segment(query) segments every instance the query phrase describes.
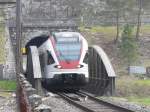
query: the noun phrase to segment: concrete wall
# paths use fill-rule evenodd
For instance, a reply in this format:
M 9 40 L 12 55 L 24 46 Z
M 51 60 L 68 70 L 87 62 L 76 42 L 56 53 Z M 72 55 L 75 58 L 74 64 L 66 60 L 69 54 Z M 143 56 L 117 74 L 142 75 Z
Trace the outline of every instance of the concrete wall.
M 6 55 L 6 61 L 4 65 L 3 78 L 4 79 L 15 79 L 16 78 L 15 63 L 15 59 L 14 55 L 13 48 L 12 44 L 10 40 L 10 37 L 7 25 L 5 28 L 5 29 L 6 45 L 5 43 Z

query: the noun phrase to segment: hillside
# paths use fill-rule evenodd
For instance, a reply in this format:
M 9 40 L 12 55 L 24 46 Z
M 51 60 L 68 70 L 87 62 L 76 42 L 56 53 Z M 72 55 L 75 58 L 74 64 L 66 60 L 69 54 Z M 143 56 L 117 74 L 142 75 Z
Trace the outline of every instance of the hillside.
M 115 32 L 116 32 L 114 28 L 115 27 L 103 27 L 105 28 L 99 27 L 101 28 L 94 28 L 86 29 L 80 28 L 82 29 L 82 33 L 89 43 L 91 45 L 95 44 L 98 45 L 104 49 L 110 59 L 111 62 L 114 68 L 117 75 L 116 82 L 116 96 L 121 97 L 123 97 L 129 100 L 130 101 L 138 103 L 145 105 L 150 105 L 149 97 L 150 93 L 150 82 L 149 78 L 144 76 L 141 74 L 137 76 L 132 74 L 130 75 L 127 74 L 127 67 L 122 60 L 123 60 L 120 55 L 118 44 L 114 44 Z M 141 66 L 147 67 L 150 66 L 150 34 L 148 33 L 150 30 L 143 30 L 145 31 L 144 33 L 142 29 L 141 36 L 138 42 L 139 52 L 139 57 L 138 61 L 136 65 Z M 145 27 L 141 28 L 144 29 L 144 28 Z
M 116 33 L 115 33 L 116 31 L 114 27 L 99 27 L 101 28 L 84 29 L 83 31 L 83 28 L 81 29 L 82 33 L 88 41 L 90 45 L 96 44 L 97 45 L 98 45 L 104 49 L 110 59 L 112 63 L 114 68 L 118 75 L 122 75 L 122 72 L 126 72 L 126 66 L 123 62 L 122 60 L 123 60 L 120 55 L 119 49 L 119 45 L 118 44 L 114 44 L 114 41 Z M 139 58 L 136 64 L 137 65 L 146 67 L 150 66 L 150 59 L 149 61 L 150 53 L 150 33 L 149 35 L 148 30 L 146 31 L 141 30 L 141 36 L 138 42 L 139 52 Z M 144 29 L 143 27 L 142 29 Z

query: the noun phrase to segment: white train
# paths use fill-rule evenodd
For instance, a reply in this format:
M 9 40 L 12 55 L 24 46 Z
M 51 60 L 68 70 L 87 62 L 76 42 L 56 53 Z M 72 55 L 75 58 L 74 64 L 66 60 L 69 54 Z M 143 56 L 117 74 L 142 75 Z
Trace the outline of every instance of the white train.
M 53 89 L 66 88 L 78 89 L 81 87 L 87 84 L 88 82 L 89 75 L 88 68 L 88 46 L 87 42 L 81 34 L 77 32 L 54 32 L 49 36 L 41 36 L 37 37 L 30 41 L 26 47 L 30 45 L 34 45 L 36 44 L 38 48 L 40 60 L 42 74 L 43 76 L 42 82 L 43 86 L 49 89 L 55 88 Z

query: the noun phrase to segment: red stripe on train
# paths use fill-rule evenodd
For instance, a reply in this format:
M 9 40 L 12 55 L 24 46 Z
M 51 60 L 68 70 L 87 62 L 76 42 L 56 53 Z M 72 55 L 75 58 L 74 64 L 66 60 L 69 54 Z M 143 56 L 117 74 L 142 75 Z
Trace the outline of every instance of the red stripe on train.
M 80 61 L 67 61 L 69 62 L 65 61 L 61 61 L 59 62 L 61 67 L 63 68 L 61 69 L 74 69 L 78 66 L 79 62 Z

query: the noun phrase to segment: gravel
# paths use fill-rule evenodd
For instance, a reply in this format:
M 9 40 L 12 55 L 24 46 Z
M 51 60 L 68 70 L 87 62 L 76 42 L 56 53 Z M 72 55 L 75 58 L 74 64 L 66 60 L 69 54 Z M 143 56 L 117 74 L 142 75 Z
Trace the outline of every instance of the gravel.
M 57 95 L 51 94 L 50 96 L 46 97 L 45 97 L 42 99 L 43 103 L 44 104 L 51 107 L 52 111 L 53 112 L 85 112 L 76 107 L 70 104 L 59 96 Z
M 3 93 L 3 95 L 0 94 L 0 112 L 18 112 L 17 109 L 16 98 L 14 97 L 15 95 L 11 93 L 10 94 L 6 93 L 7 94 L 7 95 L 8 96 L 4 95 L 5 93 Z

